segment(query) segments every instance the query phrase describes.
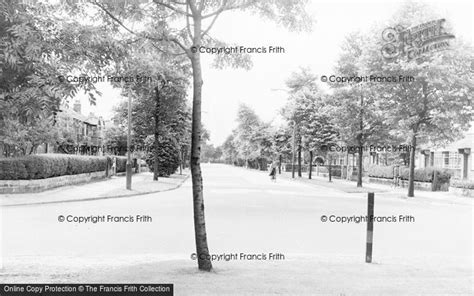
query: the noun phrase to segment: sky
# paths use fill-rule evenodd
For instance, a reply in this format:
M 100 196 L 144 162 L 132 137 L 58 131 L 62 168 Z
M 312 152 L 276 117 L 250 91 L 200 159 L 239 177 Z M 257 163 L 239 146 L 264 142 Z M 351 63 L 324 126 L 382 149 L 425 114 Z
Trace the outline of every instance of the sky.
M 226 13 L 219 18 L 210 33 L 215 37 L 226 42 L 248 47 L 273 46 L 282 46 L 286 53 L 251 54 L 253 67 L 249 70 L 227 68 L 222 70 L 211 68 L 213 54 L 202 54 L 203 77 L 202 116 L 203 125 L 210 131 L 210 142 L 215 145 L 221 145 L 236 126 L 236 117 L 239 104 L 243 103 L 253 108 L 262 120 L 278 125 L 282 123 L 280 111 L 285 105 L 288 97 L 285 91 L 285 80 L 301 67 L 309 67 L 316 76 L 333 74 L 333 68 L 340 52 L 340 46 L 346 35 L 357 30 L 367 30 L 375 24 L 382 26 L 381 31 L 391 24 L 387 22 L 403 1 L 328 1 L 309 1 L 308 11 L 315 19 L 313 30 L 308 33 L 300 33 L 290 32 L 270 21 L 264 20 L 256 16 L 239 12 Z M 431 5 L 452 24 L 456 38 L 460 37 L 472 44 L 473 28 L 473 4 L 469 1 L 429 1 Z M 113 107 L 121 100 L 119 91 L 104 83 L 96 85 L 104 92 L 103 97 L 98 99 L 97 106 L 92 107 L 87 105 L 84 95 L 82 100 L 84 113 L 93 112 L 106 118 L 111 118 Z

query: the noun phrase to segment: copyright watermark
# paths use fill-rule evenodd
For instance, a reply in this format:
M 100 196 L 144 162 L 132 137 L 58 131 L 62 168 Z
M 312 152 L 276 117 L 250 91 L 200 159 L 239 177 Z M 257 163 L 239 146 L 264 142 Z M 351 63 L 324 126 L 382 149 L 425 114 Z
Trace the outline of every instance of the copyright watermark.
M 205 54 L 215 54 L 219 55 L 224 54 L 267 54 L 265 53 L 274 54 L 285 53 L 285 48 L 281 46 L 261 46 L 257 47 L 235 46 L 212 47 L 200 46 L 192 46 L 190 49 L 192 53 L 197 53 L 197 52 Z
M 326 83 L 366 83 L 370 82 L 377 83 L 401 83 L 414 82 L 416 77 L 409 75 L 387 76 L 372 75 L 356 76 L 345 76 L 331 75 L 327 76 L 323 74 L 320 78 L 321 81 Z
M 133 76 L 87 76 L 79 76 L 67 75 L 65 76 L 57 76 L 58 80 L 62 83 L 66 82 L 76 84 L 94 83 L 105 82 L 116 82 L 121 83 L 119 82 L 128 83 L 151 83 L 153 80 L 153 78 L 149 76 L 143 76 L 139 75 Z
M 412 215 L 393 215 L 389 216 L 361 215 L 357 216 L 355 215 L 351 216 L 329 215 L 322 215 L 320 218 L 321 222 L 326 223 L 326 222 L 333 223 L 347 224 L 354 223 L 359 224 L 357 223 L 362 223 L 370 221 L 372 222 L 387 223 L 411 223 L 415 222 L 415 217 Z
M 354 146 L 349 146 L 333 144 L 326 145 L 322 145 L 319 147 L 321 151 L 326 152 L 326 151 L 333 152 L 343 152 L 356 153 L 361 151 L 366 152 L 392 152 L 405 153 L 411 151 L 414 147 L 411 145 L 372 145 L 358 146 L 352 145 Z
M 281 253 L 242 253 L 244 252 L 239 253 L 235 252 L 235 253 L 208 254 L 199 254 L 199 259 L 203 260 L 220 261 L 272 261 L 285 260 L 285 255 Z M 198 260 L 198 253 L 193 253 L 190 255 L 190 259 L 194 260 Z
M 132 215 L 124 216 L 102 215 L 78 216 L 74 215 L 59 215 L 56 220 L 61 223 L 66 222 L 66 223 L 85 224 L 110 223 L 144 223 L 153 221 L 152 217 L 148 215 Z

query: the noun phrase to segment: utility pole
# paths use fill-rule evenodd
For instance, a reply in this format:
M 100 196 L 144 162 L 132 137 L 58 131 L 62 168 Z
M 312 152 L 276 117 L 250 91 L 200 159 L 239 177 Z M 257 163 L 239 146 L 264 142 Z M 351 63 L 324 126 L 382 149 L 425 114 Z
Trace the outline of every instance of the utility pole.
M 126 173 L 126 188 L 127 190 L 131 190 L 132 177 L 132 173 L 131 152 L 131 104 L 132 100 L 131 99 L 131 94 L 129 91 L 128 96 L 128 123 L 127 144 L 127 152 Z

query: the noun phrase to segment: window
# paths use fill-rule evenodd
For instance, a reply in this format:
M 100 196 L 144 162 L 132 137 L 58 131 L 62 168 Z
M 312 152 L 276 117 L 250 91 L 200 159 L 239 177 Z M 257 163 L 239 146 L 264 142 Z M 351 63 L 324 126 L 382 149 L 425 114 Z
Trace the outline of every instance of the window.
M 434 162 L 435 166 L 442 167 L 442 168 L 459 169 L 461 168 L 461 155 L 459 155 L 459 153 L 451 151 L 445 151 L 440 154 L 436 153 L 434 158 Z
M 449 152 L 443 152 L 443 163 L 442 167 L 445 168 L 443 167 L 448 167 L 449 165 Z
M 461 155 L 457 152 L 450 152 L 449 155 L 449 164 L 448 168 L 456 169 L 460 169 L 461 167 Z

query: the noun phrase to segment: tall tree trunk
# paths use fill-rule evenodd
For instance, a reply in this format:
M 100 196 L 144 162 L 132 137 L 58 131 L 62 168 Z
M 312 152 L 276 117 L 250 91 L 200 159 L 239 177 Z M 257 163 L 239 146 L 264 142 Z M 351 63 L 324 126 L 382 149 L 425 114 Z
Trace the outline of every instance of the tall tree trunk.
M 362 173 L 363 167 L 363 149 L 361 148 L 358 154 L 358 170 L 357 183 L 357 187 L 362 187 L 362 181 L 363 171 Z M 360 144 L 359 147 L 362 147 Z
M 302 148 L 300 143 L 298 146 L 298 177 L 302 177 L 302 168 L 301 164 L 302 160 L 301 153 L 302 155 Z
M 203 185 L 202 174 L 200 165 L 201 127 L 201 111 L 202 89 L 203 82 L 202 75 L 202 71 L 199 51 L 191 54 L 191 59 L 193 74 L 193 99 L 192 122 L 191 160 L 192 189 L 193 195 L 194 222 L 196 250 L 198 262 L 198 267 L 200 270 L 209 271 L 213 268 L 210 258 L 207 240 L 207 234 L 206 230 L 203 191 Z M 201 16 L 194 17 L 194 46 L 201 46 Z
M 362 145 L 363 145 L 365 141 L 362 141 L 363 136 L 364 122 L 364 98 L 361 94 L 360 98 L 360 102 L 359 123 L 359 133 L 357 137 L 357 143 L 359 147 L 358 160 L 358 172 L 357 183 L 357 187 L 362 187 L 362 176 L 363 162 L 362 164 L 363 158 L 363 149 Z
M 308 178 L 311 179 L 312 179 L 312 164 L 313 156 L 313 152 L 311 149 L 309 152 L 309 173 Z
M 291 160 L 292 168 L 292 178 L 296 177 L 295 176 L 295 162 L 296 138 L 296 123 L 297 122 L 293 121 L 294 126 L 293 127 L 293 133 L 292 138 L 293 142 L 292 147 L 292 162 Z
M 179 154 L 180 159 L 179 168 L 179 174 L 182 175 L 183 165 L 183 153 L 181 148 Z
M 330 157 L 329 156 L 328 172 L 329 183 L 330 182 L 332 182 L 332 158 Z
M 409 180 L 408 193 L 408 197 L 414 197 L 414 180 L 415 164 L 415 160 L 416 140 L 416 128 L 413 132 L 411 144 L 412 145 L 410 153 L 409 172 Z
M 351 180 L 350 172 L 349 167 L 349 153 L 347 150 L 346 155 L 346 178 L 347 180 Z
M 156 93 L 155 98 L 155 105 L 154 118 L 155 122 L 154 129 L 154 151 L 153 178 L 154 181 L 158 181 L 159 174 L 158 171 L 159 153 L 158 155 L 159 149 L 159 122 L 160 100 L 160 90 L 157 86 L 155 89 Z
M 282 158 L 282 155 L 280 153 L 279 158 L 279 163 L 278 167 L 279 171 L 279 174 L 281 174 Z

